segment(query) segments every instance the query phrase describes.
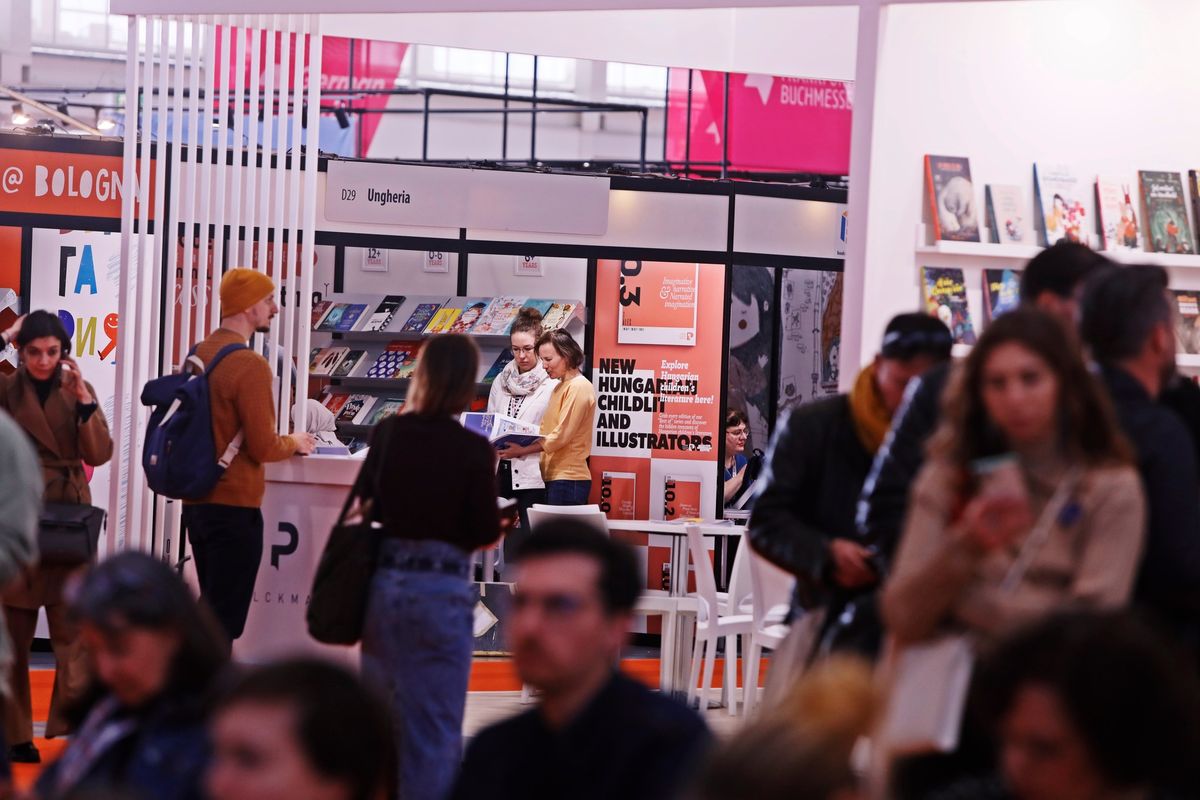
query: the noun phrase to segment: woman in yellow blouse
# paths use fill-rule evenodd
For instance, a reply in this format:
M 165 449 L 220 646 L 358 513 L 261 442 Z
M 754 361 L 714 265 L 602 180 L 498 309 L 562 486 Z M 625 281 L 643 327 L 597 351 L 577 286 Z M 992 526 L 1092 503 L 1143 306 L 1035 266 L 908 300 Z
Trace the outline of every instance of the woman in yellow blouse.
M 584 359 L 583 351 L 571 335 L 562 329 L 544 332 L 537 341 L 538 354 L 550 378 L 560 381 L 551 394 L 540 428 L 543 439 L 524 447 L 510 447 L 499 451 L 500 459 L 510 459 L 541 452 L 541 471 L 546 488 L 546 502 L 551 505 L 581 505 L 587 503 L 591 486 L 591 475 L 587 460 L 591 452 L 596 401 L 593 385 L 579 371 Z

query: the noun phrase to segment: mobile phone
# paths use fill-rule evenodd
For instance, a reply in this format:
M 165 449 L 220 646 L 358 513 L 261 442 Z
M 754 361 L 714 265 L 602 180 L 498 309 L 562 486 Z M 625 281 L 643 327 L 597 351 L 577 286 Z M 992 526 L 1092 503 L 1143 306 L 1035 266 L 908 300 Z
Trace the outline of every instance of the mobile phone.
M 1028 490 L 1016 456 L 1012 453 L 974 460 L 970 465 L 970 470 L 977 483 L 977 495 L 1028 498 Z

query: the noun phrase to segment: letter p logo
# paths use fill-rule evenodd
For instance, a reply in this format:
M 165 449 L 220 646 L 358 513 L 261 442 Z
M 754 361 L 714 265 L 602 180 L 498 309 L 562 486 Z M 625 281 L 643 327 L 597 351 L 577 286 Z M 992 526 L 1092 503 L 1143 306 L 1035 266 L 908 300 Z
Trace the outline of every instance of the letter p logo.
M 299 539 L 299 533 L 297 528 L 293 524 L 286 522 L 279 522 L 279 531 L 288 535 L 287 543 L 271 545 L 271 566 L 278 569 L 281 557 L 293 554 L 298 549 Z

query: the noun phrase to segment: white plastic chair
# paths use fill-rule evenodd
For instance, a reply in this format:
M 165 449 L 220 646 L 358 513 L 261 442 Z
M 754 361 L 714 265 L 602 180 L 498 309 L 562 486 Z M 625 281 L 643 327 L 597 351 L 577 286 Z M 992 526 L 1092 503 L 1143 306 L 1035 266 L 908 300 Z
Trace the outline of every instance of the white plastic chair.
M 744 657 L 744 684 L 743 699 L 745 707 L 744 714 L 748 716 L 756 705 L 758 698 L 758 682 L 763 648 L 776 650 L 787 636 L 790 626 L 783 622 L 787 615 L 795 580 L 793 576 L 763 558 L 748 547 L 749 542 L 744 542 L 743 547 L 749 552 L 746 560 L 751 584 L 753 623 L 749 646 Z
M 697 605 L 694 598 L 672 597 L 660 590 L 646 590 L 639 598 L 634 610 L 634 614 L 663 617 L 660 658 L 660 687 L 665 691 L 672 688 L 676 654 L 675 644 L 678 634 L 679 616 L 687 614 L 696 614 Z M 535 535 L 539 525 L 556 518 L 561 519 L 566 518 L 592 526 L 605 533 L 609 533 L 606 516 L 597 505 L 561 506 L 533 504 L 528 511 L 531 530 Z M 522 702 L 528 702 L 528 688 L 523 690 Z
M 699 527 L 695 525 L 687 525 L 686 530 L 690 559 L 696 579 L 698 605 L 696 631 L 688 688 L 689 705 L 699 697 L 701 710 L 707 708 L 716 658 L 716 651 L 719 640 L 725 639 L 725 659 L 724 680 L 728 712 L 732 715 L 737 713 L 737 669 L 738 645 L 742 636 L 751 634 L 754 616 L 749 613 L 722 614 L 711 563 Z

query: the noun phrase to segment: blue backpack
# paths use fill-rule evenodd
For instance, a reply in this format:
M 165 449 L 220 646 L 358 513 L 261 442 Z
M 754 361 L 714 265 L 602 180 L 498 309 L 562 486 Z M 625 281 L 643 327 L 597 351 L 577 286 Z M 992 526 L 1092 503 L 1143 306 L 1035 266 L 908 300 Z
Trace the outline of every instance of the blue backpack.
M 239 450 L 243 439 L 243 432 L 239 432 L 219 459 L 214 440 L 210 407 L 209 376 L 225 357 L 235 351 L 248 348 L 243 343 L 224 346 L 206 367 L 195 354 L 195 348 L 191 349 L 182 372 L 157 378 L 146 383 L 141 394 L 141 404 L 153 407 L 145 437 L 142 464 L 150 489 L 157 494 L 176 499 L 199 500 L 209 495 Z

